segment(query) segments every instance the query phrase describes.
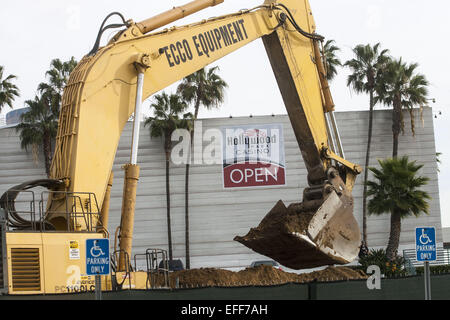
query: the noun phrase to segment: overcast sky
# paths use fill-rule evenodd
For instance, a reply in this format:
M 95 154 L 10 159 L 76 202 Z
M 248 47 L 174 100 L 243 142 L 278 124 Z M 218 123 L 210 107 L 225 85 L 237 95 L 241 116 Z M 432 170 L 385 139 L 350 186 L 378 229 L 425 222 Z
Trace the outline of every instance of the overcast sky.
M 404 61 L 419 63 L 418 72 L 423 73 L 430 82 L 430 98 L 436 98 L 436 103 L 430 105 L 436 114 L 442 112 L 434 121 L 437 151 L 442 152 L 439 179 L 442 219 L 443 227 L 450 227 L 450 203 L 444 201 L 450 197 L 450 162 L 449 121 L 450 93 L 447 80 L 450 31 L 450 3 L 442 0 L 421 1 L 417 0 L 339 0 L 309 0 L 319 33 L 329 39 L 334 39 L 341 50 L 339 56 L 343 62 L 353 57 L 351 49 L 354 45 L 380 42 L 382 48 L 388 48 L 393 57 L 403 57 Z M 16 99 L 15 108 L 22 108 L 24 101 L 34 97 L 38 83 L 45 81 L 44 76 L 53 57 L 67 60 L 73 55 L 78 61 L 91 49 L 102 21 L 106 15 L 114 11 L 119 11 L 128 19 L 140 21 L 173 7 L 185 4 L 188 0 L 149 1 L 135 0 L 74 0 L 70 1 L 50 0 L 17 0 L 3 1 L 0 13 L 0 65 L 4 66 L 6 74 L 18 75 L 17 84 L 21 91 L 21 97 Z M 201 117 L 246 116 L 250 115 L 285 114 L 285 109 L 261 41 L 257 40 L 244 48 L 233 53 L 216 63 L 220 68 L 220 74 L 229 84 L 225 105 L 219 110 L 199 113 Z M 337 111 L 368 110 L 367 96 L 353 94 L 345 85 L 349 70 L 339 69 L 339 74 L 331 85 Z M 226 0 L 223 4 L 210 8 L 177 22 L 177 26 L 259 5 L 264 0 Z M 113 35 L 107 33 L 103 42 Z M 10 109 L 4 109 L 2 116 Z

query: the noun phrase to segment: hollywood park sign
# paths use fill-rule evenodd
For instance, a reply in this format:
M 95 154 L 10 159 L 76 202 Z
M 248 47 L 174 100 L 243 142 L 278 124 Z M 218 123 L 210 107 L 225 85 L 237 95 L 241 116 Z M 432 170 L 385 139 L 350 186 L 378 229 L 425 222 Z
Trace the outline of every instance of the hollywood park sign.
M 257 124 L 257 125 L 226 127 L 222 127 L 223 143 L 223 150 L 222 154 L 223 168 L 223 182 L 224 188 L 251 187 L 269 186 L 282 185 L 286 185 L 286 177 L 284 155 L 284 148 L 281 124 Z
M 221 127 L 220 129 L 212 128 L 203 131 L 202 121 L 196 121 L 194 127 L 194 134 L 191 142 L 191 135 L 188 130 L 178 129 L 173 132 L 171 139 L 174 144 L 171 153 L 171 161 L 177 165 L 190 164 L 205 165 L 222 164 L 222 169 L 223 188 L 261 187 L 266 186 L 278 186 L 286 184 L 286 176 L 284 146 L 283 129 L 281 124 L 259 124 Z

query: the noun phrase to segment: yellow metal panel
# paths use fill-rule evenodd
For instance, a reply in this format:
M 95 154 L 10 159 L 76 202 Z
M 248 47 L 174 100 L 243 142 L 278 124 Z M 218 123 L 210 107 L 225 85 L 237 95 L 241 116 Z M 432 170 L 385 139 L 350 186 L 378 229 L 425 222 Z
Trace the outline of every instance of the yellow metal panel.
M 28 246 L 42 243 L 42 240 L 41 233 L 22 233 L 10 232 L 6 232 L 6 242 L 8 245 L 21 246 L 27 247 Z
M 71 292 L 90 291 L 95 289 L 95 276 L 86 276 L 86 264 L 85 260 L 86 252 L 86 239 L 103 238 L 102 234 L 78 233 L 42 233 L 43 244 L 45 285 L 45 293 L 60 293 Z M 78 256 L 71 252 L 74 240 L 79 248 Z
M 141 271 L 137 271 L 139 272 L 117 272 L 116 275 L 117 282 L 122 285 L 122 289 L 128 289 L 145 290 L 150 288 L 150 283 L 147 284 L 147 272 Z M 106 281 L 106 285 L 105 287 L 102 283 L 102 288 L 106 289 L 109 284 Z
M 85 255 L 86 255 L 85 249 L 86 239 L 103 238 L 103 234 L 87 233 L 6 233 L 8 258 L 8 273 L 9 293 L 14 294 L 66 293 L 90 291 L 95 290 L 95 277 L 86 275 Z M 41 291 L 14 291 L 12 287 L 11 260 L 11 248 L 39 248 L 41 279 Z
M 135 289 L 139 289 L 143 290 L 147 289 L 147 286 L 150 287 L 150 283 L 147 284 L 147 272 L 139 271 L 141 272 L 133 272 L 135 287 Z

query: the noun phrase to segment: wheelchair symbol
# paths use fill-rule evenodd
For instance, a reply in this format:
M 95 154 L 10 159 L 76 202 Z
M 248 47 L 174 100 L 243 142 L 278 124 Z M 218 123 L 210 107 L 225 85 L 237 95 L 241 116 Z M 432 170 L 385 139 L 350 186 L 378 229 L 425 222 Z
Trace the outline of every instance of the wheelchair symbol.
M 97 245 L 98 241 L 96 240 L 94 241 L 94 245 L 90 250 L 90 252 L 91 256 L 95 258 L 105 255 L 105 254 L 99 246 Z
M 433 241 L 429 238 L 427 234 L 425 234 L 425 229 L 422 229 L 422 233 L 420 237 L 419 238 L 419 242 L 423 245 L 425 245 L 432 242 Z

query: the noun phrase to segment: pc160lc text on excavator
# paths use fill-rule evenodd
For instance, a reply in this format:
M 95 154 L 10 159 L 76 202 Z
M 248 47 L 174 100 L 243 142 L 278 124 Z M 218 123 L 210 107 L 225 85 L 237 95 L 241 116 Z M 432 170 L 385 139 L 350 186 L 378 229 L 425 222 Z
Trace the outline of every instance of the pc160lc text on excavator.
M 353 214 L 352 188 L 361 168 L 345 159 L 334 115 L 334 107 L 320 50 L 323 37 L 317 34 L 308 0 L 267 0 L 257 7 L 183 26 L 158 29 L 172 22 L 210 6 L 218 5 L 224 0 L 197 0 L 138 23 L 125 19 L 118 13 L 110 14 L 102 25 L 93 49 L 82 59 L 71 75 L 63 95 L 56 144 L 49 179 L 27 182 L 11 188 L 0 198 L 1 258 L 0 291 L 9 294 L 44 294 L 69 292 L 72 284 L 91 284 L 87 290 L 92 290 L 92 279 L 87 275 L 84 259 L 70 260 L 67 252 L 72 244 L 84 258 L 86 239 L 109 238 L 108 225 L 109 198 L 113 179 L 111 171 L 122 130 L 132 114 L 140 115 L 142 100 L 257 39 L 262 39 L 272 67 L 308 173 L 308 186 L 303 192 L 303 201 L 286 206 L 280 200 L 260 223 L 245 236 L 236 236 L 234 240 L 263 255 L 270 257 L 289 268 L 300 269 L 351 262 L 359 255 L 360 231 Z M 130 262 L 132 244 L 136 188 L 139 178 L 139 167 L 137 161 L 139 121 L 134 121 L 130 163 L 126 165 L 120 228 L 115 238 L 121 240 L 112 256 L 114 275 L 101 276 L 104 291 L 120 287 L 119 275 L 133 273 L 134 288 L 148 288 L 151 281 L 149 273 L 133 271 Z M 48 189 L 36 200 L 38 209 L 32 208 L 31 221 L 24 218 L 14 206 L 18 194 L 39 186 Z M 104 46 L 100 46 L 102 34 L 113 27 L 121 30 Z M 123 23 L 106 25 L 107 19 L 113 15 L 121 16 Z

